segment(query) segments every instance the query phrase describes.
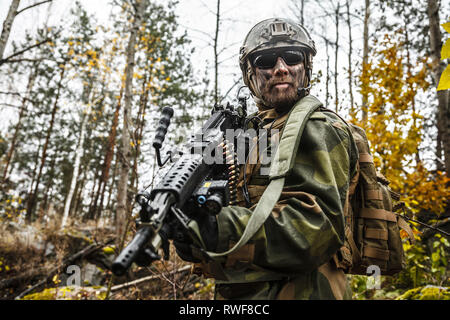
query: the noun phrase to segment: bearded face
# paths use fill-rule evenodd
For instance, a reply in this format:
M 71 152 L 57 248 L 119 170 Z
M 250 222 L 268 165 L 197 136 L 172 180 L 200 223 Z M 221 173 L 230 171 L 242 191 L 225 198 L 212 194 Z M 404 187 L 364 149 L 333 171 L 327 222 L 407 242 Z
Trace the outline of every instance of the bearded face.
M 304 59 L 289 54 L 288 50 L 288 54 L 282 53 L 261 54 L 262 58 L 258 61 L 258 56 L 254 59 L 255 81 L 262 98 L 268 106 L 276 109 L 280 114 L 289 111 L 298 100 L 297 89 L 303 87 L 307 83 L 304 63 Z

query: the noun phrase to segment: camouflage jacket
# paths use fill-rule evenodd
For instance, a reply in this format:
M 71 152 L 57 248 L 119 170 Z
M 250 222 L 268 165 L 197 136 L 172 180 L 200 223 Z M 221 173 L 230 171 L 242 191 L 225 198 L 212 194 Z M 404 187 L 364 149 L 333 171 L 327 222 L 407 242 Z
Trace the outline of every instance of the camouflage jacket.
M 346 299 L 352 296 L 343 271 L 336 268 L 331 258 L 344 243 L 344 210 L 350 178 L 356 173 L 356 165 L 358 158 L 357 148 L 347 125 L 335 114 L 324 107 L 313 113 L 307 124 L 300 141 L 294 168 L 287 177 L 280 198 L 271 214 L 262 227 L 249 242 L 237 251 L 216 261 L 221 264 L 229 279 L 227 282 L 216 280 L 215 299 Z M 269 182 L 260 161 L 253 161 L 254 164 L 247 164 L 245 169 L 249 195 L 253 205 L 247 208 L 242 193 L 238 194 L 238 205 L 224 207 L 218 216 L 219 243 L 216 252 L 224 252 L 240 239 L 252 212 Z M 279 129 L 281 133 L 289 114 L 279 116 L 274 109 L 258 112 L 264 128 Z M 198 266 L 206 276 L 216 277 L 210 263 L 202 263 Z M 240 171 L 239 187 L 243 186 L 244 170 L 243 165 Z M 249 155 L 258 158 L 259 153 L 256 149 Z

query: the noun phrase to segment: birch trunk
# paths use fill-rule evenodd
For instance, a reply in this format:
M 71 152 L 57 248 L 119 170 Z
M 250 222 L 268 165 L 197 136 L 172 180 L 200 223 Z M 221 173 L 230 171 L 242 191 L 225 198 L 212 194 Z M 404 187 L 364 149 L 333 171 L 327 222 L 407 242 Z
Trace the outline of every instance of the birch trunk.
M 71 181 L 70 187 L 67 198 L 65 203 L 61 225 L 62 230 L 67 224 L 70 209 L 79 173 L 81 159 L 83 152 L 83 148 L 85 137 L 85 132 L 87 123 L 91 110 L 91 106 L 89 103 L 87 110 L 84 115 L 81 127 L 80 136 L 75 153 L 75 159 L 74 168 Z
M 20 2 L 20 0 L 13 0 L 11 4 L 6 18 L 3 24 L 3 27 L 2 32 L 0 36 L 0 60 L 2 59 L 9 36 L 14 19 L 17 14 L 17 10 Z

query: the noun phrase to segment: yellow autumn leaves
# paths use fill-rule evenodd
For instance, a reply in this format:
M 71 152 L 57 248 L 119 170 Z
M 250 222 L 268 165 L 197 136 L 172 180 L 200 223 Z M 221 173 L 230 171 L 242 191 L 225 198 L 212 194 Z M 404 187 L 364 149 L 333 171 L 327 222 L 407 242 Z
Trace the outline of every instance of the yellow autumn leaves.
M 441 76 L 437 90 L 445 90 L 450 89 L 450 65 L 447 65 L 446 69 L 443 72 Z M 441 54 L 441 60 L 447 59 L 450 58 L 450 38 L 446 40 L 446 41 L 442 47 Z M 449 22 L 442 24 L 443 28 L 449 33 L 450 33 L 450 22 Z
M 375 164 L 390 181 L 390 187 L 395 191 L 401 194 L 408 210 L 415 214 L 425 211 L 434 213 L 438 215 L 444 212 L 444 207 L 448 193 L 448 186 L 449 180 L 441 171 L 431 171 L 425 167 L 419 151 L 422 144 L 424 133 L 424 118 L 417 95 L 427 90 L 430 84 L 426 75 L 430 67 L 427 57 L 421 58 L 409 62 L 407 48 L 402 42 L 402 36 L 400 32 L 395 35 L 379 40 L 366 68 L 366 72 L 361 77 L 361 88 L 368 96 L 368 120 L 363 122 L 353 118 L 354 122 L 365 129 L 370 142 Z

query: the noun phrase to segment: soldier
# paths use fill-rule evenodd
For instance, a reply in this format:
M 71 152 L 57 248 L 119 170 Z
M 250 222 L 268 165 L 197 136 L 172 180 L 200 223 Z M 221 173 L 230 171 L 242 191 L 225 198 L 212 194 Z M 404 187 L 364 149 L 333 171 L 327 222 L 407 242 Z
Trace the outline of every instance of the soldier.
M 174 243 L 178 253 L 182 259 L 196 263 L 203 274 L 216 279 L 215 299 L 350 299 L 351 293 L 344 272 L 336 266 L 337 252 L 344 242 L 344 213 L 350 180 L 356 174 L 358 157 L 356 146 L 348 126 L 338 115 L 321 106 L 306 123 L 297 149 L 279 151 L 280 155 L 293 158 L 294 165 L 285 177 L 280 196 L 264 223 L 248 242 L 230 254 L 215 257 L 209 260 L 196 253 L 191 243 L 185 239 L 175 239 Z M 319 101 L 309 94 L 312 70 L 312 58 L 316 53 L 315 44 L 304 27 L 289 20 L 276 18 L 261 21 L 250 30 L 241 48 L 239 61 L 245 83 L 249 88 L 259 110 L 254 119 L 260 119 L 259 128 L 279 129 L 282 135 L 291 111 L 298 104 L 308 105 Z M 270 195 L 263 194 L 269 184 L 269 176 L 262 173 L 260 163 L 246 164 L 241 168 L 237 205 L 225 207 L 216 217 L 207 217 L 197 223 L 206 251 L 225 252 L 234 246 L 240 239 L 258 203 Z M 290 121 L 291 127 L 300 126 L 293 117 Z

